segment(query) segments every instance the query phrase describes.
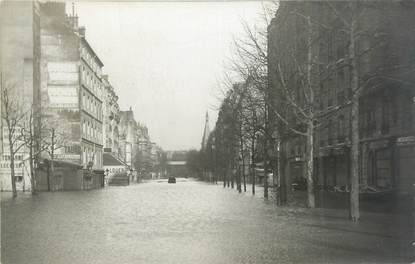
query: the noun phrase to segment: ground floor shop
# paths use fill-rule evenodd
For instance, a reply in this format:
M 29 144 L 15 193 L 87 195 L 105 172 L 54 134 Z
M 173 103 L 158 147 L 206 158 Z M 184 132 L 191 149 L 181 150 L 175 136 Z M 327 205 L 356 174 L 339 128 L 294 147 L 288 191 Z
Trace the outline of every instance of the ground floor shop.
M 414 192 L 415 176 L 415 136 L 402 136 L 361 142 L 359 159 L 360 171 L 359 179 L 362 190 L 368 186 L 378 190 L 390 190 L 405 194 L 410 194 Z M 315 184 L 322 189 L 347 192 L 349 190 L 350 168 L 350 159 L 349 148 L 344 145 L 324 149 L 320 149 L 314 161 L 315 168 L 314 173 Z M 290 184 L 294 182 L 305 178 L 305 161 L 301 156 L 289 158 L 287 166 Z
M 409 194 L 414 191 L 415 177 L 415 136 L 403 136 L 394 138 L 365 142 L 362 145 L 362 175 L 367 176 L 362 178 L 362 182 L 368 185 L 381 187 L 382 188 L 391 188 L 396 189 L 400 192 Z
M 62 161 L 53 161 L 53 171 L 51 161 L 45 161 L 39 168 L 37 171 L 36 184 L 37 190 L 42 191 L 78 190 L 96 189 L 104 187 L 104 170 L 89 170 L 83 169 L 81 165 Z
M 81 145 L 82 154 L 81 161 L 83 165 L 87 167 L 89 166 L 95 169 L 102 169 L 103 167 L 103 149 L 102 145 L 100 145 L 85 139 L 83 139 Z
M 28 154 L 27 152 L 18 152 L 14 157 L 14 167 L 16 190 L 21 191 L 31 191 L 30 170 L 30 166 Z M 0 191 L 12 191 L 11 167 L 11 163 L 10 154 L 5 152 L 0 155 Z

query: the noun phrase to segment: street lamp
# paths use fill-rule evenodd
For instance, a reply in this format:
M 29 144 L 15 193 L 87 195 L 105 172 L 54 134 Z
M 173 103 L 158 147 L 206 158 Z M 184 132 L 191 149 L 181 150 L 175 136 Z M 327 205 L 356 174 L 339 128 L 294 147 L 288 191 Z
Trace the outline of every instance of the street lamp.
M 109 171 L 108 167 L 105 171 L 104 186 L 108 184 Z
M 213 169 L 214 170 L 213 175 L 214 179 L 213 180 L 217 185 L 217 169 L 216 158 L 215 143 L 212 143 L 212 147 Z
M 271 155 L 273 159 L 276 159 L 276 167 L 274 167 L 272 177 L 273 186 L 274 188 L 279 187 L 275 185 L 279 185 L 280 181 L 280 172 L 279 168 L 280 164 L 279 160 L 280 148 L 280 142 L 278 139 L 278 132 L 275 130 L 274 130 L 271 135 L 272 143 Z
M 246 187 L 245 170 L 244 161 L 242 155 L 242 153 L 239 153 L 238 158 L 239 177 L 239 192 L 242 192 L 242 179 L 243 181 L 244 187 L 244 191 L 246 191 Z

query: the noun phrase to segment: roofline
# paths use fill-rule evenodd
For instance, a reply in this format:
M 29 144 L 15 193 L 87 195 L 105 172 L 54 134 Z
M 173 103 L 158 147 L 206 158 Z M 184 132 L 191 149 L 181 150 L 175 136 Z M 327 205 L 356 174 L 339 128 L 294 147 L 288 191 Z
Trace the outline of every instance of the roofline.
M 85 45 L 86 43 L 87 48 L 93 53 L 95 61 L 96 60 L 102 69 L 103 65 L 104 66 L 103 62 L 100 60 L 98 56 L 93 49 L 89 43 L 86 39 L 86 38 L 81 36 L 81 40 Z
M 109 155 L 115 159 L 122 164 L 122 166 L 127 166 L 129 165 L 117 157 L 115 157 L 112 153 L 104 152 L 103 155 Z M 102 165 L 104 166 L 108 166 L 106 167 L 113 166 L 119 166 L 121 165 Z

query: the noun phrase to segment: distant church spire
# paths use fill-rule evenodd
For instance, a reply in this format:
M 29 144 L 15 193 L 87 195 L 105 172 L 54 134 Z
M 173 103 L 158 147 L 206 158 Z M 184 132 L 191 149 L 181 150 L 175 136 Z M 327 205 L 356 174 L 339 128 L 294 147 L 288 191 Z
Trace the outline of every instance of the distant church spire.
M 205 125 L 202 141 L 201 148 L 202 150 L 206 148 L 207 145 L 210 132 L 209 125 L 209 120 L 208 111 L 206 111 L 205 121 Z

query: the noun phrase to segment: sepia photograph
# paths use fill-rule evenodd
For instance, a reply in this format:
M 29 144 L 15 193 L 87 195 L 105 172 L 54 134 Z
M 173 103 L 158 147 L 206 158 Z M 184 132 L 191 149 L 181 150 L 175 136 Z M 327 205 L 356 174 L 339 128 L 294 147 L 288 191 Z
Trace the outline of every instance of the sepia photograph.
M 0 0 L 0 132 L 1 264 L 174 264 L 399 263 L 415 264 L 415 0 L 21 0 Z

